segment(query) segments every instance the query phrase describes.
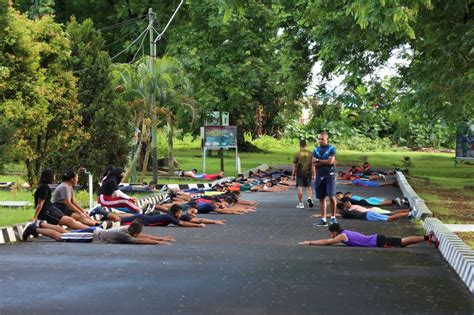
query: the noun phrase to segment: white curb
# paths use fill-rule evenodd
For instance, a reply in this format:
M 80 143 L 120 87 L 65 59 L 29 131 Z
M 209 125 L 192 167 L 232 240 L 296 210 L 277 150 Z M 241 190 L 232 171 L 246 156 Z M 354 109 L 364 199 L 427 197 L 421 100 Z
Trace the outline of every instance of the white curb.
M 410 206 L 414 208 L 417 212 L 416 219 L 422 219 L 426 217 L 432 217 L 433 215 L 432 213 L 426 205 L 424 200 L 418 196 L 418 195 L 411 186 L 402 172 L 396 171 L 396 176 L 399 186 L 404 196 L 409 200 Z
M 433 231 L 440 242 L 439 249 L 443 256 L 456 272 L 472 293 L 474 294 L 474 250 L 470 249 L 460 238 L 446 227 L 441 221 L 436 218 L 426 218 L 423 225 L 426 231 Z

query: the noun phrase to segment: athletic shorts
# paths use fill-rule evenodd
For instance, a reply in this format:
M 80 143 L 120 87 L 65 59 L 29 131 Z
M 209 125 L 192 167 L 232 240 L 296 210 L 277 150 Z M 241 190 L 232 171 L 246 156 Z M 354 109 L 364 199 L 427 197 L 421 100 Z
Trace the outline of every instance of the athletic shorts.
M 373 211 L 367 211 L 366 213 L 366 217 L 367 221 L 388 221 L 388 216 L 383 214 L 378 213 Z
M 384 235 L 377 235 L 377 239 L 376 241 L 377 247 L 402 247 L 402 245 L 401 238 L 397 237 L 388 237 Z
M 64 215 L 63 214 L 60 210 L 53 207 L 53 208 L 45 210 L 43 210 L 39 213 L 38 218 L 39 220 L 43 220 L 50 224 L 55 225 L 59 225 L 60 220 L 61 220 Z
M 336 185 L 336 178 L 333 176 L 329 176 L 327 177 L 317 177 L 314 185 L 316 193 L 316 198 L 319 199 L 323 199 L 327 196 L 328 197 L 335 197 Z
M 310 172 L 306 173 L 297 173 L 296 180 L 296 186 L 299 187 L 311 187 L 312 177 Z
M 73 212 L 73 210 L 69 208 L 66 204 L 57 202 L 52 205 L 57 209 L 61 211 L 64 215 L 68 216 L 72 216 Z

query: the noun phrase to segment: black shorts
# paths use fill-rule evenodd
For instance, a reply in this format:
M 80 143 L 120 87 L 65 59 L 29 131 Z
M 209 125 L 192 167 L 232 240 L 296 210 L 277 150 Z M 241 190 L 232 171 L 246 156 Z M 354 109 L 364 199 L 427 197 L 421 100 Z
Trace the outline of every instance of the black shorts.
M 67 216 L 71 216 L 74 213 L 72 209 L 69 208 L 66 204 L 57 202 L 58 203 L 54 203 L 53 205 L 56 209 L 60 210 L 63 214 Z
M 296 186 L 299 187 L 311 187 L 312 177 L 310 172 L 306 173 L 297 173 L 296 178 Z
M 47 223 L 55 225 L 59 225 L 60 220 L 61 220 L 64 215 L 61 211 L 53 207 L 54 208 L 46 209 L 43 210 L 39 213 L 38 218 L 40 220 L 45 220 Z
M 384 235 L 377 235 L 377 247 L 402 247 L 402 239 L 398 237 L 388 237 Z

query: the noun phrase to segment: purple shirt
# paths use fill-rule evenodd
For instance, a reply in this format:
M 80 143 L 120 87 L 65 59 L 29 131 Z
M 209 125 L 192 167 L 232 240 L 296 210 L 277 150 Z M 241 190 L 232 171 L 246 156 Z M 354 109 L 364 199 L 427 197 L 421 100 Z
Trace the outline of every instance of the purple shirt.
M 343 241 L 343 243 L 349 246 L 368 247 L 377 247 L 377 236 L 376 234 L 372 235 L 365 235 L 357 232 L 346 230 L 344 230 L 340 233 L 346 235 L 347 239 L 347 241 Z

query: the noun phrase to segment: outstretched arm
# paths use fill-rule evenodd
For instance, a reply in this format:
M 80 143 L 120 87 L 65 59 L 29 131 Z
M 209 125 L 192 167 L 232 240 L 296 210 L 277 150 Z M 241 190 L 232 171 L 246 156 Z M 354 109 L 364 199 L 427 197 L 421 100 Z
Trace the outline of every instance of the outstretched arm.
M 189 222 L 195 223 L 214 224 L 221 225 L 225 225 L 227 221 L 225 220 L 216 220 L 201 218 L 194 218 Z
M 184 227 L 200 227 L 204 228 L 205 226 L 205 224 L 203 223 L 195 223 L 183 221 L 180 220 L 178 225 Z
M 320 240 L 316 240 L 299 242 L 300 245 L 313 245 L 326 246 L 333 245 L 339 243 L 343 241 L 347 241 L 347 239 L 345 235 L 344 234 L 340 234 L 334 238 Z

